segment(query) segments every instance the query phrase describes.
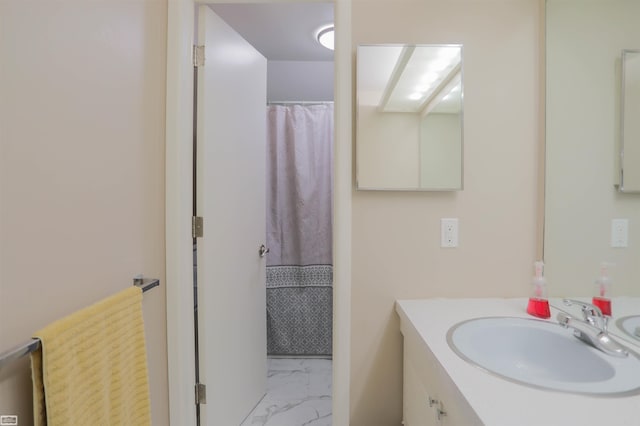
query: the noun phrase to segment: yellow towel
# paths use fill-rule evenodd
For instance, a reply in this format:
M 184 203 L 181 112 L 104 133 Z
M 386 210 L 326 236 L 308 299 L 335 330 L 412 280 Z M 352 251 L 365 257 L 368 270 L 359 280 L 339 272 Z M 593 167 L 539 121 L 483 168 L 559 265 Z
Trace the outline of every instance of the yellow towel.
M 32 355 L 35 425 L 61 426 L 108 425 L 150 425 L 150 409 L 144 329 L 142 314 L 142 291 L 136 287 L 132 287 L 54 323 L 35 333 L 42 340 L 42 348 Z

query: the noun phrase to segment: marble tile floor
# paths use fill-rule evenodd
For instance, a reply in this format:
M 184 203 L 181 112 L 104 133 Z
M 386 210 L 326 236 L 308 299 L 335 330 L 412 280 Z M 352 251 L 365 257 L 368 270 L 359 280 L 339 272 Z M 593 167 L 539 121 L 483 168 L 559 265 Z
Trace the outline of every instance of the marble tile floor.
M 269 358 L 268 364 L 267 393 L 241 426 L 332 426 L 332 361 L 327 359 L 293 358 Z

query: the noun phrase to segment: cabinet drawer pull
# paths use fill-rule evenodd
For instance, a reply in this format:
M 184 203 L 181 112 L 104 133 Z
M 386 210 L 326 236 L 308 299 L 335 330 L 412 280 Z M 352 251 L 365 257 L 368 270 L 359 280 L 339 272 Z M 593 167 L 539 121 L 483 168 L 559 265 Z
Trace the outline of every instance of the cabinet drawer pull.
M 433 407 L 434 405 L 438 405 L 439 403 L 439 401 L 437 399 L 431 398 L 429 395 L 428 399 L 429 407 Z
M 443 419 L 441 418 L 447 416 L 447 414 L 442 407 L 442 405 L 440 405 L 440 406 L 437 410 L 437 417 L 439 421 Z

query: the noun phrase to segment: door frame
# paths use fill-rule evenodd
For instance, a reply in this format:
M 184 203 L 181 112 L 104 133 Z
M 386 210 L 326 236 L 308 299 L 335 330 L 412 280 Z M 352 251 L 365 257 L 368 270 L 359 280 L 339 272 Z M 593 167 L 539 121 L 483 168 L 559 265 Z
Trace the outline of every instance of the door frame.
M 192 207 L 193 113 L 193 80 L 192 49 L 194 34 L 196 0 L 168 0 L 166 111 L 165 207 L 166 223 L 166 291 L 168 376 L 170 425 L 196 425 L 194 396 L 195 368 L 193 313 L 193 266 L 191 228 Z M 345 426 L 349 424 L 350 401 L 351 256 L 352 150 L 352 89 L 351 0 L 333 0 L 336 31 L 334 97 L 335 119 L 334 162 L 334 223 L 333 344 L 333 380 L 332 417 L 334 426 Z M 252 2 L 316 2 L 319 0 L 252 0 Z M 246 3 L 248 0 L 215 0 L 208 3 Z

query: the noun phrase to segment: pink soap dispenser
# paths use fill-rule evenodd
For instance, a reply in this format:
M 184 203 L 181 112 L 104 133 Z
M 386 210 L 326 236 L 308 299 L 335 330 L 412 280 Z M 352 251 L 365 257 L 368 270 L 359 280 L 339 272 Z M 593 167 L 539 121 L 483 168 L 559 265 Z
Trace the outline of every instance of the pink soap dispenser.
M 532 280 L 532 292 L 528 302 L 527 311 L 528 314 L 541 318 L 550 318 L 550 311 L 546 289 L 546 282 L 544 276 L 544 265 L 542 261 L 535 261 L 534 266 L 535 274 Z
M 610 295 L 612 281 L 608 273 L 608 269 L 611 265 L 605 262 L 601 263 L 600 275 L 595 282 L 595 292 L 592 301 L 593 305 L 599 307 L 603 315 L 607 316 L 611 316 L 612 313 Z

